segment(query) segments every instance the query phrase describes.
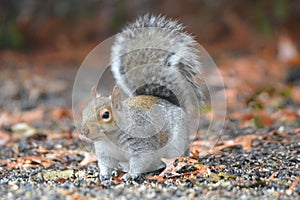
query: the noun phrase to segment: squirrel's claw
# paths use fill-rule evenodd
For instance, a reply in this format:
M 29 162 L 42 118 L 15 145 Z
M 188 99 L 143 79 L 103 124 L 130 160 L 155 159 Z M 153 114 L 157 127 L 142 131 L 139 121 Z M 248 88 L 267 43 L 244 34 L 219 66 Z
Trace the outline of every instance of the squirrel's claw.
M 138 178 L 140 176 L 137 174 L 131 174 L 128 173 L 124 174 L 121 178 L 121 180 L 125 182 L 129 180 L 134 180 Z
M 141 174 L 131 174 L 127 173 L 121 177 L 121 180 L 125 182 L 132 181 L 139 183 L 141 183 L 146 179 L 144 179 L 145 177 Z

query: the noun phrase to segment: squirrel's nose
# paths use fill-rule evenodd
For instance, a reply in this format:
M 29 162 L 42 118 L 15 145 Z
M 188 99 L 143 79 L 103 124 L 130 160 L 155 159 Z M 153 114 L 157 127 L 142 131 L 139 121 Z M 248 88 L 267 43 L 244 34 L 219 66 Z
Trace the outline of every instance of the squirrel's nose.
M 83 125 L 85 126 L 81 126 L 81 128 L 80 133 L 85 136 L 87 136 L 89 134 L 89 130 L 87 126 Z

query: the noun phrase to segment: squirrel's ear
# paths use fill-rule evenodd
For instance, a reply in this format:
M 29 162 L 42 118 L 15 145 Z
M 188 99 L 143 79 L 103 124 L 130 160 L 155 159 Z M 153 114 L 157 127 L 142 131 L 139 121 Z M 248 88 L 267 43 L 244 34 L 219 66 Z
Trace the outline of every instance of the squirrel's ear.
M 100 95 L 97 91 L 97 89 L 95 85 L 94 85 L 91 90 L 91 93 L 92 97 L 96 98 L 100 97 Z
M 113 89 L 112 95 L 110 97 L 112 105 L 112 106 L 118 110 L 119 110 L 123 107 L 121 107 L 121 103 L 120 90 L 118 86 L 115 86 Z

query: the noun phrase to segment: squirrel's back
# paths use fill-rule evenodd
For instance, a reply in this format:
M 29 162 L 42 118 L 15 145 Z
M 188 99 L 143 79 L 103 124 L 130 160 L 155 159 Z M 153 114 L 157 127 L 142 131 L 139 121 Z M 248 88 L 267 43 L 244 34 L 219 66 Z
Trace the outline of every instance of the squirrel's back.
M 117 83 L 122 90 L 130 96 L 141 95 L 151 95 L 163 98 L 177 105 L 185 107 L 187 96 L 194 96 L 199 101 L 203 101 L 204 96 L 202 92 L 202 85 L 201 80 L 200 63 L 196 48 L 196 42 L 191 35 L 184 32 L 184 27 L 176 21 L 170 20 L 162 16 L 152 16 L 147 14 L 139 18 L 133 23 L 128 25 L 122 32 L 117 35 L 111 51 L 111 68 Z

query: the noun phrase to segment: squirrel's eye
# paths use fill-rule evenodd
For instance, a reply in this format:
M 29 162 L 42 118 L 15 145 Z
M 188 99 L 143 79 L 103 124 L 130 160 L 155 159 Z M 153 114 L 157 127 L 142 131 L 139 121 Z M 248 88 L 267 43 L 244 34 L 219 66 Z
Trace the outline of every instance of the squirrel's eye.
M 99 114 L 99 121 L 106 122 L 110 122 L 112 118 L 111 115 L 111 111 L 105 108 L 101 110 Z
M 111 114 L 107 111 L 103 113 L 102 118 L 103 119 L 109 119 L 110 115 Z

